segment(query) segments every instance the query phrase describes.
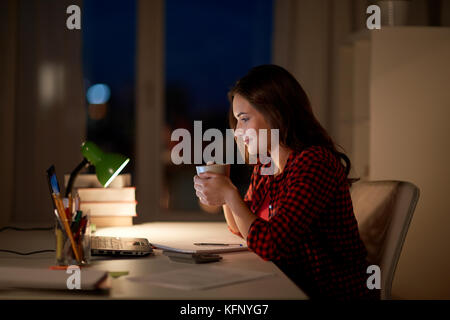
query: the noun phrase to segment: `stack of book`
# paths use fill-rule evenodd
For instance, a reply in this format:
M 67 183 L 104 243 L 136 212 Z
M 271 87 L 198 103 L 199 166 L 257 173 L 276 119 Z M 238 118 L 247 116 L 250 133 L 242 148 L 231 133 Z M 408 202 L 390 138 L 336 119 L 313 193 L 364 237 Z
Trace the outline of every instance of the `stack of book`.
M 80 198 L 80 210 L 90 213 L 91 222 L 98 227 L 125 226 L 129 226 L 133 225 L 133 219 L 136 215 L 136 208 L 137 202 L 135 198 L 135 187 L 131 187 L 131 174 L 126 174 L 118 175 L 111 184 L 106 188 L 102 187 L 94 174 L 80 174 L 75 181 L 73 189 L 74 194 L 78 194 Z M 65 184 L 67 184 L 69 177 L 67 174 L 65 177 Z

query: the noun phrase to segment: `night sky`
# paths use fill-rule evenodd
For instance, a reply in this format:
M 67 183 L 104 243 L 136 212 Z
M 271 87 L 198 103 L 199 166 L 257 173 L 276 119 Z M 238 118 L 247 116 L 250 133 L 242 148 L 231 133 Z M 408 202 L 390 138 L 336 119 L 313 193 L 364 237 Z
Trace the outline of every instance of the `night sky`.
M 226 95 L 228 90 L 237 79 L 245 74 L 250 67 L 271 61 L 272 1 L 255 0 L 251 1 L 232 0 L 222 1 L 195 1 L 167 0 L 166 5 L 166 80 L 168 84 L 175 83 L 181 83 L 188 88 L 192 98 L 191 111 L 205 111 L 211 108 L 220 108 L 225 111 L 229 108 Z

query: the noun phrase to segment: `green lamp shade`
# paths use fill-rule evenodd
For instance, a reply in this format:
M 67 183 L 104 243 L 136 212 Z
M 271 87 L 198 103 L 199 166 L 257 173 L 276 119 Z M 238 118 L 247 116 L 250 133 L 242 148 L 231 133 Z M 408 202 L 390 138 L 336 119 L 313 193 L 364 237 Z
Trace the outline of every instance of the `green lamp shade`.
M 87 141 L 82 144 L 81 149 L 83 155 L 95 168 L 97 177 L 100 183 L 106 188 L 123 169 L 127 164 L 130 160 L 130 159 L 122 155 L 114 153 L 105 153 L 98 148 L 98 146 L 92 142 Z

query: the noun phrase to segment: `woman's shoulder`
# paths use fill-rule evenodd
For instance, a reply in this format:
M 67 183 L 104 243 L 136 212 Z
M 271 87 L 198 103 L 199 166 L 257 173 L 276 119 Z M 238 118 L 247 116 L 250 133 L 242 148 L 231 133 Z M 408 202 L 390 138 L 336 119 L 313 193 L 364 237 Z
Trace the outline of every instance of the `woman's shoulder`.
M 344 174 L 345 176 L 345 171 L 338 157 L 329 149 L 325 147 L 316 145 L 308 147 L 301 151 L 292 151 L 290 164 L 289 162 L 290 171 L 295 172 L 303 171 L 305 169 L 312 167 L 320 168 L 328 171 L 334 174 L 340 175 Z
M 293 155 L 293 162 L 299 163 L 304 162 L 316 162 L 331 163 L 337 160 L 335 155 L 327 148 L 322 146 L 318 146 L 314 145 L 315 146 L 310 146 L 306 148 L 301 151 L 295 151 L 297 150 L 292 151 Z
M 337 157 L 326 147 L 314 145 L 306 148 L 301 151 L 296 150 L 292 150 L 289 155 L 285 169 L 285 174 L 282 176 L 291 176 L 298 175 L 312 167 L 322 169 L 329 172 L 334 175 L 340 176 L 345 175 L 345 170 Z M 253 166 L 252 177 L 258 181 L 265 178 L 266 174 L 262 174 L 263 169 L 272 166 L 271 162 L 264 164 L 258 163 Z

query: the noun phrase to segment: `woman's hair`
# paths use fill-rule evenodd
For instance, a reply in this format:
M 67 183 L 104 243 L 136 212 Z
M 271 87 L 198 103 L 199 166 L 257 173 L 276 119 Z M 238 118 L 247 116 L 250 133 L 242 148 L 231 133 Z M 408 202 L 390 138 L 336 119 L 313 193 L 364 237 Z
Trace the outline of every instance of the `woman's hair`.
M 230 127 L 235 129 L 237 121 L 233 115 L 232 105 L 234 96 L 238 94 L 244 98 L 258 111 L 264 116 L 270 127 L 279 129 L 279 141 L 280 145 L 300 152 L 310 146 L 322 146 L 327 148 L 339 158 L 344 160 L 345 164 L 345 170 L 347 177 L 351 167 L 351 163 L 348 157 L 343 153 L 338 151 L 335 144 L 329 135 L 314 116 L 309 100 L 305 92 L 299 83 L 288 71 L 281 67 L 276 65 L 262 65 L 253 68 L 232 87 L 228 93 L 228 98 L 230 102 L 229 121 Z

